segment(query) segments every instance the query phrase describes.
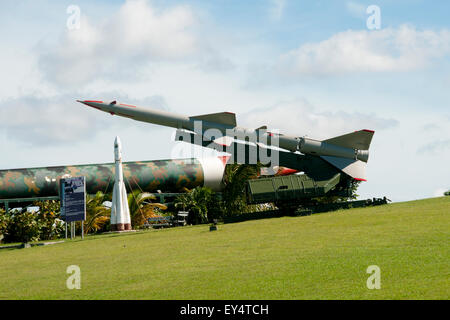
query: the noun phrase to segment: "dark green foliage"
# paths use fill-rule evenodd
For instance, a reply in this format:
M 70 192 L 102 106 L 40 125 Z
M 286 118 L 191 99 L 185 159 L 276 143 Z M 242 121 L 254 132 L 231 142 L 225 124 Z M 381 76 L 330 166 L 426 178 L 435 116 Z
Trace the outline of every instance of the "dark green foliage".
M 38 206 L 39 210 L 37 213 L 37 220 L 40 230 L 40 240 L 46 240 L 55 239 L 61 237 L 64 231 L 64 222 L 60 218 L 60 201 L 51 200 L 49 201 L 43 201 L 35 202 L 34 205 Z
M 218 204 L 214 203 L 218 200 L 214 193 L 210 188 L 204 187 L 196 187 L 196 188 L 188 192 L 177 197 L 175 201 L 175 207 L 184 210 L 189 211 L 189 214 L 187 222 L 189 224 L 197 224 L 206 223 L 213 220 L 208 214 L 209 210 L 215 208 L 217 209 Z
M 107 231 L 109 228 L 110 213 L 111 209 L 102 204 L 106 201 L 110 201 L 112 197 L 108 194 L 106 195 L 99 191 L 94 195 L 86 195 L 86 218 L 84 226 L 84 230 L 85 234 L 99 232 L 103 231 Z
M 128 194 L 128 204 L 129 206 L 131 223 L 133 228 L 140 228 L 147 222 L 148 218 L 160 215 L 162 211 L 167 210 L 167 206 L 161 203 L 153 202 L 157 199 L 155 195 L 151 193 L 145 192 L 140 191 L 142 190 L 134 190 Z
M 224 208 L 224 216 L 232 216 L 240 214 L 246 209 L 247 205 L 245 191 L 245 182 L 250 179 L 256 178 L 259 173 L 261 166 L 260 164 L 252 165 L 238 164 L 237 163 L 226 165 L 224 177 L 224 187 L 222 197 Z
M 26 208 L 11 210 L 8 213 L 0 212 L 0 234 L 4 235 L 3 242 L 27 242 L 60 238 L 64 232 L 64 224 L 62 220 L 60 220 L 60 208 L 59 201 L 55 201 L 42 201 L 33 203 L 39 209 L 34 212 L 29 212 Z
M 262 165 L 252 165 L 230 164 L 225 167 L 224 181 L 223 179 L 224 187 L 222 193 L 214 193 L 211 189 L 203 187 L 198 187 L 179 196 L 175 201 L 175 207 L 178 209 L 189 211 L 188 224 L 196 224 L 212 222 L 214 220 L 221 220 L 227 217 L 236 216 L 249 211 L 257 211 L 260 209 L 255 206 L 248 206 L 246 201 L 245 186 L 245 182 L 250 179 L 256 178 Z
M 25 209 L 21 210 L 14 210 L 9 213 L 10 214 L 8 226 L 7 231 L 5 238 L 5 242 L 25 242 L 38 241 L 40 237 L 40 226 L 36 212 L 30 212 Z
M 0 242 L 1 242 L 7 233 L 7 229 L 9 224 L 9 216 L 7 215 L 6 214 L 4 210 L 0 208 Z
M 443 194 L 446 196 L 450 196 L 450 190 L 446 192 Z

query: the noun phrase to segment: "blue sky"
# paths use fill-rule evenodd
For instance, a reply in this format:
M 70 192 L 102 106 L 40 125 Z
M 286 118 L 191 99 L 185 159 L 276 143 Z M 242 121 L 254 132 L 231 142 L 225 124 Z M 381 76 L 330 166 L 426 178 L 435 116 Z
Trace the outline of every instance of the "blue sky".
M 227 111 L 236 112 L 239 125 L 254 127 L 264 125 L 297 135 L 323 139 L 365 128 L 375 130 L 368 168 L 368 181 L 360 186 L 361 198 L 383 196 L 399 201 L 437 196 L 450 188 L 450 125 L 450 28 L 448 20 L 450 1 L 296 1 L 292 0 L 212 1 L 195 0 L 189 1 L 154 0 L 150 1 L 7 1 L 0 2 L 0 71 L 3 76 L 0 80 L 0 169 L 10 168 L 105 162 L 112 161 L 114 136 L 119 135 L 124 145 L 124 158 L 129 161 L 171 158 L 178 143 L 170 141 L 173 130 L 105 115 L 77 104 L 76 99 L 113 99 L 190 115 Z M 378 5 L 381 15 L 381 29 L 369 30 L 366 25 L 368 5 Z M 81 14 L 80 28 L 72 30 L 67 27 L 69 5 L 78 5 Z

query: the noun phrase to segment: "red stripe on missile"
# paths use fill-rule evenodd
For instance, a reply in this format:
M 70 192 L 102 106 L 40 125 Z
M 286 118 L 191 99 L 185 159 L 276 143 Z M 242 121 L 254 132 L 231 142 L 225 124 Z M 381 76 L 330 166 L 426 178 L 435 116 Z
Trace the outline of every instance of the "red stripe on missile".
M 95 103 L 105 103 L 102 101 L 98 101 L 90 100 L 86 100 L 81 102 L 90 103 L 88 102 Z
M 284 168 L 280 170 L 277 173 L 278 176 L 285 176 L 294 174 L 300 172 L 297 170 L 288 168 Z
M 135 108 L 137 107 L 133 105 L 124 104 L 120 103 L 121 106 L 125 106 Z
M 367 180 L 366 179 L 358 178 L 354 178 L 354 180 L 358 181 L 362 181 L 366 182 Z
M 224 167 L 227 163 L 230 157 L 231 156 L 219 156 L 217 157 L 221 160 L 224 165 Z
M 364 129 L 362 130 L 364 131 L 372 133 L 376 133 L 375 132 L 374 130 Z

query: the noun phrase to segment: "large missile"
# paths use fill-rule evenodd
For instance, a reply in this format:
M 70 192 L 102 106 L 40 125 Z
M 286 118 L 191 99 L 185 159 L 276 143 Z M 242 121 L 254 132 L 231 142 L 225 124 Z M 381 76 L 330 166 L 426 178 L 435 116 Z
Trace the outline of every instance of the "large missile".
M 76 100 L 90 107 L 115 115 L 135 120 L 194 132 L 199 135 L 205 140 L 209 139 L 216 143 L 230 145 L 231 141 L 242 140 L 248 141 L 248 137 L 255 137 L 251 142 L 281 148 L 293 153 L 297 152 L 320 157 L 351 177 L 358 180 L 365 180 L 365 166 L 369 157 L 369 148 L 374 132 L 366 129 L 321 141 L 303 137 L 291 136 L 267 131 L 267 126 L 261 126 L 255 129 L 244 128 L 236 126 L 236 114 L 229 112 L 216 113 L 194 116 L 185 116 L 160 110 L 148 109 L 115 101 L 109 102 L 94 100 Z
M 192 189 L 198 186 L 207 186 L 217 191 L 221 189 L 224 169 L 224 159 L 216 157 L 199 159 L 193 158 L 188 159 L 123 162 L 123 175 L 125 179 L 125 186 L 128 192 L 139 189 L 148 192 L 155 192 L 160 189 L 163 193 L 183 192 L 185 188 Z M 28 198 L 58 196 L 58 186 L 60 178 L 80 176 L 86 176 L 86 189 L 89 194 L 94 194 L 98 191 L 107 192 L 112 192 L 115 178 L 115 163 L 107 163 L 103 164 L 97 164 L 62 166 L 31 168 L 0 170 L 0 199 Z

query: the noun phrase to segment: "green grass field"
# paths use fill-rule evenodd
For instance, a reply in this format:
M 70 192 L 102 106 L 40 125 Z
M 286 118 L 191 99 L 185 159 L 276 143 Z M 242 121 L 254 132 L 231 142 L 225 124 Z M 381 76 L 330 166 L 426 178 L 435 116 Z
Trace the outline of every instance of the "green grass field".
M 106 234 L 49 246 L 24 249 L 0 249 L 0 299 L 450 299 L 449 247 L 450 225 L 450 196 L 368 208 L 345 210 L 303 217 L 289 217 L 250 221 L 218 226 L 218 231 L 210 232 L 207 225 L 140 232 L 131 234 Z M 70 265 L 78 265 L 81 269 L 81 290 L 69 290 L 66 286 L 67 275 L 66 268 Z M 365 271 L 372 264 L 381 268 L 381 289 L 369 290 L 365 284 L 369 275 Z

